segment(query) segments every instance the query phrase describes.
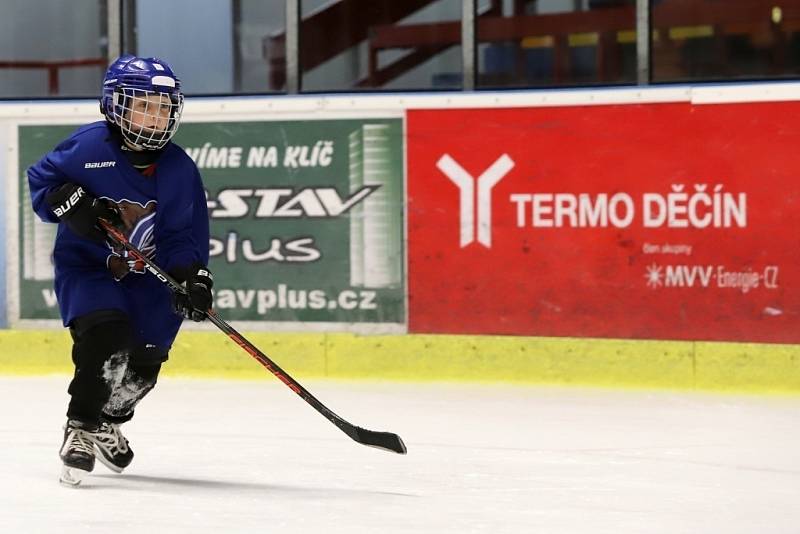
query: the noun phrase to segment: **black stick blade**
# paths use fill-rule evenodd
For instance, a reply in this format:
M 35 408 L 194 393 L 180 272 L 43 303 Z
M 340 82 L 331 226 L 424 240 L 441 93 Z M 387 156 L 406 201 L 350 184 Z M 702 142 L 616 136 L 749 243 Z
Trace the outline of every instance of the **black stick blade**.
M 378 432 L 356 427 L 356 436 L 351 436 L 359 443 L 369 446 L 401 454 L 407 454 L 407 449 L 401 438 L 396 434 L 388 432 Z

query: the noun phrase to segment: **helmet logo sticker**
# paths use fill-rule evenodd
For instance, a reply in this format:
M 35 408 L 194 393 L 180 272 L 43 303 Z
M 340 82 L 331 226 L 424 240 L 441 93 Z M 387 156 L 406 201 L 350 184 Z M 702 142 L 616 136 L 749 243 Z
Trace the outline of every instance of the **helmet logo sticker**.
M 162 76 L 153 76 L 150 82 L 154 85 L 157 85 L 171 87 L 175 87 L 175 83 L 174 79 L 167 76 Z

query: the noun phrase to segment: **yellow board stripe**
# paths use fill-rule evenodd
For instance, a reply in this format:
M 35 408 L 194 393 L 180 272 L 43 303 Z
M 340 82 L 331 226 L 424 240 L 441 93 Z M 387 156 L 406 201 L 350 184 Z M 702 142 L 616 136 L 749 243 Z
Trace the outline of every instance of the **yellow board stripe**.
M 554 46 L 555 41 L 552 36 L 530 36 L 522 39 L 521 44 L 522 48 L 549 48 Z
M 616 37 L 618 43 L 626 44 L 635 43 L 637 40 L 637 34 L 635 30 L 623 30 L 617 32 Z
M 714 36 L 714 30 L 713 26 L 705 25 L 700 26 L 696 26 L 674 27 L 669 29 L 669 38 L 673 40 L 680 40 L 696 38 L 704 38 Z
M 698 26 L 680 26 L 667 29 L 670 40 L 682 40 L 698 38 L 705 38 L 714 36 L 714 27 L 709 25 L 702 25 Z M 599 32 L 586 32 L 584 33 L 567 34 L 567 42 L 569 47 L 597 46 L 599 42 Z M 552 48 L 555 44 L 555 37 L 548 35 L 543 36 L 529 36 L 521 39 L 520 44 L 523 49 L 542 48 Z M 615 35 L 617 43 L 624 44 L 635 43 L 637 38 L 636 30 L 618 30 Z M 659 30 L 653 29 L 651 36 L 652 40 L 657 43 L 660 39 Z
M 583 33 L 569 34 L 568 37 L 568 44 L 570 47 L 591 46 L 596 46 L 599 41 L 599 34 L 595 32 L 587 32 Z
M 409 335 L 361 336 L 346 334 L 285 334 L 251 333 L 246 336 L 292 376 L 411 381 L 505 382 L 523 384 L 580 385 L 621 388 L 656 388 L 763 393 L 800 394 L 800 345 L 790 345 L 565 338 L 540 338 L 501 336 Z M 219 332 L 182 332 L 177 339 L 163 374 L 170 376 L 258 379 L 272 379 L 272 375 Z M 0 330 L 0 374 L 35 375 L 73 372 L 70 357 L 71 340 L 65 331 Z

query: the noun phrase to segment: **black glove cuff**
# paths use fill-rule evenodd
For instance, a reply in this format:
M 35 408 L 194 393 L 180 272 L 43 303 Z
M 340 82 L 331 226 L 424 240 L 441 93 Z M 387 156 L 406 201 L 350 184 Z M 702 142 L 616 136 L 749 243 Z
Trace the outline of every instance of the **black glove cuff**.
M 179 283 L 185 283 L 189 284 L 196 283 L 200 283 L 204 285 L 210 290 L 213 286 L 213 276 L 206 266 L 198 262 L 196 262 L 188 266 L 176 267 L 170 270 L 169 274 Z
M 66 183 L 47 194 L 45 200 L 51 208 L 53 212 L 60 220 L 64 220 L 68 219 L 78 211 L 77 207 L 88 200 L 94 198 L 87 194 L 84 188 L 72 183 Z
M 205 267 L 199 267 L 195 272 L 187 281 L 187 283 L 203 285 L 208 290 L 212 289 L 213 285 L 213 276 L 209 270 Z

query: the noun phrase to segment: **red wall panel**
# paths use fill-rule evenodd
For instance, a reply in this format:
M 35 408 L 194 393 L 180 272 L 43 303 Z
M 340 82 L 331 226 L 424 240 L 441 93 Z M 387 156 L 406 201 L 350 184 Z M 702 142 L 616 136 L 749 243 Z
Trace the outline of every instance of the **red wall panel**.
M 412 110 L 408 112 L 409 329 L 416 332 L 779 342 L 800 342 L 800 224 L 800 120 L 800 103 L 693 105 L 689 103 L 463 110 Z

